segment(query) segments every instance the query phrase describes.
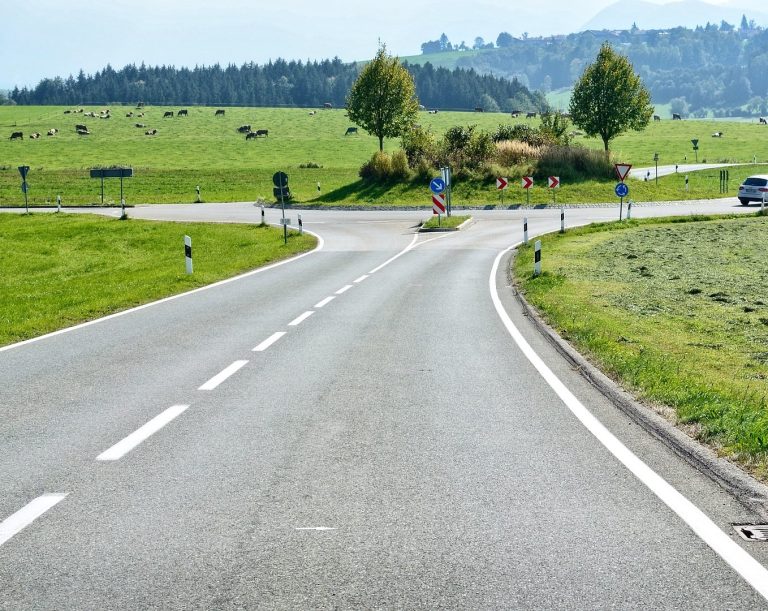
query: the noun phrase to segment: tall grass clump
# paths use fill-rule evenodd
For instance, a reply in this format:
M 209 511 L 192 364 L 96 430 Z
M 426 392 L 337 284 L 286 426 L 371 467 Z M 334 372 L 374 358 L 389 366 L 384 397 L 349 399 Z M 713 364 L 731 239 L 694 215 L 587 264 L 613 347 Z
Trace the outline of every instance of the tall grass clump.
M 511 167 L 529 163 L 538 160 L 542 153 L 542 147 L 532 145 L 526 142 L 515 140 L 503 140 L 496 143 L 495 159 L 496 163 L 503 167 Z
M 599 180 L 610 179 L 613 175 L 614 167 L 610 158 L 602 151 L 576 146 L 549 146 L 542 151 L 537 164 L 537 175 L 542 177 L 553 175 L 559 176 L 563 180 L 595 179 Z

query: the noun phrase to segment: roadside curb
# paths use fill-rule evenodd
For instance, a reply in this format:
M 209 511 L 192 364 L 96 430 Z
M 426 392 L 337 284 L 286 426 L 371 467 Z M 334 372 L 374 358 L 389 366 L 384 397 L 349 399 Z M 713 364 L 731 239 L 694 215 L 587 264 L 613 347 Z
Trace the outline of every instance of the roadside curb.
M 763 521 L 768 521 L 768 487 L 755 479 L 732 462 L 720 457 L 710 448 L 697 442 L 681 430 L 648 407 L 641 403 L 586 359 L 545 322 L 538 312 L 521 294 L 511 271 L 510 260 L 516 256 L 517 250 L 513 249 L 507 260 L 506 274 L 514 296 L 521 307 L 524 315 L 531 321 L 536 329 L 566 360 L 583 377 L 626 415 L 691 465 L 721 486 Z

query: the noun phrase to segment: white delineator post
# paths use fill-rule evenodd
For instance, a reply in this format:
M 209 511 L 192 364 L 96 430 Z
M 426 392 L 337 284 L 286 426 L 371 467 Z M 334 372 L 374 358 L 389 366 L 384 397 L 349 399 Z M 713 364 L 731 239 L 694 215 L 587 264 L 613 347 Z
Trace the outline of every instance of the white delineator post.
M 534 275 L 537 276 L 541 275 L 541 240 L 536 240 L 534 247 Z
M 301 214 L 298 214 L 298 218 L 299 232 L 301 236 L 303 233 L 303 225 L 302 221 Z
M 191 275 L 193 272 L 192 249 L 192 241 L 190 236 L 185 235 L 184 238 L 185 251 L 186 273 Z
M 561 224 L 560 233 L 564 233 L 565 232 L 564 213 L 564 208 L 565 207 L 561 206 L 560 215 Z
M 634 201 L 630 199 L 628 202 L 627 216 L 627 220 L 631 220 L 631 211 L 633 202 Z
M 265 210 L 263 205 L 261 205 L 261 223 L 264 224 L 265 224 Z
M 528 221 L 527 217 L 524 217 L 523 222 L 523 242 L 526 246 L 528 243 Z

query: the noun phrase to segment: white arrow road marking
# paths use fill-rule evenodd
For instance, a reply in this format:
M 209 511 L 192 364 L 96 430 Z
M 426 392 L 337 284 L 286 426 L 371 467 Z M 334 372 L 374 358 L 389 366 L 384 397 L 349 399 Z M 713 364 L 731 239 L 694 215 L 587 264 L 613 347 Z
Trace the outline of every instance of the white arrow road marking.
M 68 493 L 53 493 L 49 494 L 45 494 L 33 500 L 24 507 L 0 523 L 0 546 L 22 530 L 47 511 L 65 498 Z
M 297 326 L 312 315 L 315 311 L 307 311 L 302 314 L 289 323 L 288 322 L 288 326 Z
M 174 419 L 188 408 L 190 405 L 175 405 L 167 409 L 157 416 L 116 444 L 98 456 L 95 460 L 102 461 L 113 461 L 118 460 Z
M 221 372 L 202 385 L 198 390 L 212 390 L 214 389 L 231 376 L 248 363 L 248 360 L 237 360 Z
M 264 351 L 286 334 L 286 332 L 276 332 L 256 346 L 252 351 L 257 352 Z
M 514 324 L 501 303 L 496 286 L 496 275 L 502 257 L 518 244 L 516 244 L 498 254 L 493 264 L 489 279 L 489 284 L 492 301 L 497 312 L 510 335 L 525 356 L 573 414 L 598 441 L 675 513 L 711 548 L 763 597 L 768 599 L 768 571 L 725 533 L 703 512 L 635 455 L 598 420 L 571 392 L 534 351 Z

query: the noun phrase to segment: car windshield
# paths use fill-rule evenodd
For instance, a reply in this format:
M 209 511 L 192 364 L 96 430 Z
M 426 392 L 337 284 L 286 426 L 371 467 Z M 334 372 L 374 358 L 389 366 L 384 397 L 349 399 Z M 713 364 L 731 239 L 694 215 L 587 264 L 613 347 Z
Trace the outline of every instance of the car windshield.
M 766 186 L 768 183 L 768 179 L 764 178 L 750 177 L 745 180 L 743 184 L 747 186 Z

